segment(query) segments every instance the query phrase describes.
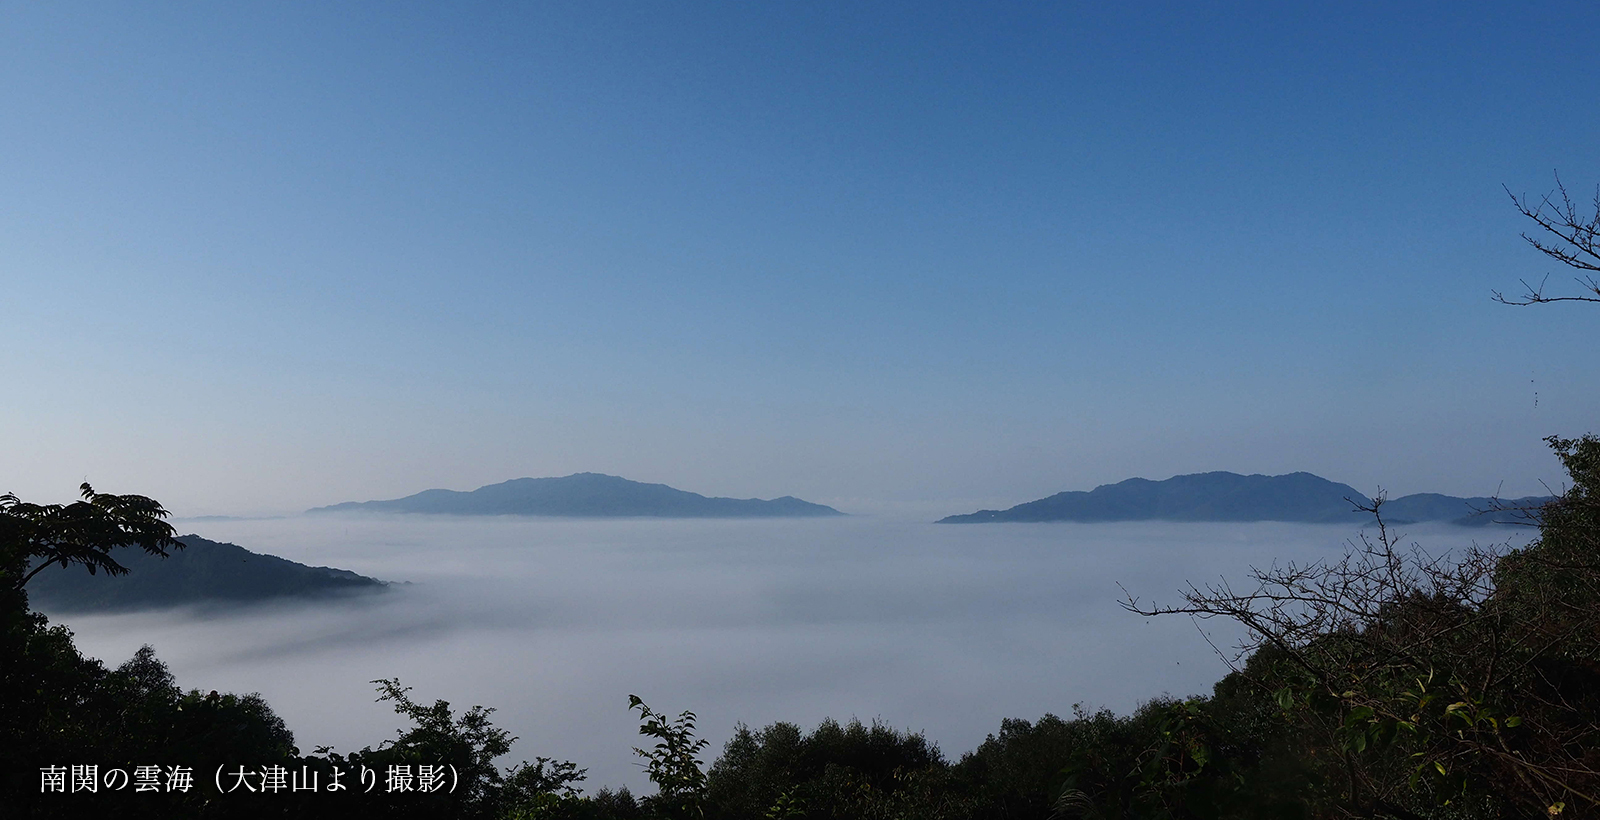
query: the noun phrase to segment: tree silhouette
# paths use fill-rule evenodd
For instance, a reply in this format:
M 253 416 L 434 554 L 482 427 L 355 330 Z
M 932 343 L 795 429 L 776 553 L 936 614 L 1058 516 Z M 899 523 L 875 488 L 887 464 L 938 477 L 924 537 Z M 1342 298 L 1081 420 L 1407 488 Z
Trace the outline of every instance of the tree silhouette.
M 129 571 L 112 557 L 112 550 L 127 546 L 137 547 L 150 554 L 167 558 L 169 549 L 184 547 L 174 539 L 174 529 L 164 520 L 169 513 L 155 500 L 144 496 L 97 493 L 87 482 L 81 485 L 82 500 L 66 505 L 25 503 L 9 492 L 0 496 L 0 583 L 17 593 L 33 577 L 49 565 L 82 565 L 92 574 L 103 571 L 110 575 L 123 575 Z
M 1520 306 L 1567 301 L 1600 303 L 1600 282 L 1595 276 L 1600 270 L 1600 185 L 1596 189 L 1591 215 L 1582 215 L 1557 174 L 1555 190 L 1546 194 L 1536 202 L 1525 194 L 1520 196 L 1507 191 L 1516 209 L 1537 225 L 1539 230 L 1532 234 L 1525 233 L 1521 236 L 1531 246 L 1548 257 L 1581 272 L 1576 281 L 1585 294 L 1558 296 L 1545 295 L 1547 275 L 1536 288 L 1523 279 L 1524 293 L 1518 297 L 1507 297 L 1501 292 L 1493 291 L 1493 299 L 1504 304 Z

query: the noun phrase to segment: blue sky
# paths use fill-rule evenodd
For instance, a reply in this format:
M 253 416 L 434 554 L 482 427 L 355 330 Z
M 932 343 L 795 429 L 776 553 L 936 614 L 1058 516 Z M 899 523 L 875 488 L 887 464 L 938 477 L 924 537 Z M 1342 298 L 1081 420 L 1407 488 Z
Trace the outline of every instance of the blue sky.
M 105 491 L 153 494 L 181 514 L 254 513 L 590 470 L 736 497 L 793 494 L 851 509 L 1013 503 L 1138 475 L 1309 470 L 1369 492 L 1527 493 L 1561 476 L 1539 439 L 1596 429 L 1598 311 L 1577 306 L 1500 307 L 1488 295 L 1526 278 L 1569 279 L 1520 243 L 1524 226 L 1501 188 L 1542 195 L 1556 170 L 1584 195 L 1600 180 L 1593 5 L 1549 3 L 1526 9 L 1469 5 L 1103 4 L 275 4 L 6 5 L 0 13 L 0 326 L 4 487 L 31 499 L 64 499 L 85 477 Z

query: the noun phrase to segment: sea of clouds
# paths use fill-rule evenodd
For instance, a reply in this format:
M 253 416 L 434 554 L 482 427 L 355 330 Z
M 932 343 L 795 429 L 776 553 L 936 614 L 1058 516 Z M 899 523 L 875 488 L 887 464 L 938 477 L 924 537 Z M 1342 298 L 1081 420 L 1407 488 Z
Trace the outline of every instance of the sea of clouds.
M 397 516 L 176 522 L 182 531 L 311 564 L 338 567 L 400 583 L 384 594 L 334 602 L 229 609 L 201 608 L 64 618 L 84 651 L 115 665 L 149 642 L 187 688 L 262 693 L 288 723 L 303 750 L 326 744 L 345 752 L 392 738 L 403 723 L 386 704 L 374 703 L 373 679 L 398 677 L 419 701 L 495 707 L 494 722 L 521 739 L 503 764 L 542 755 L 571 760 L 590 771 L 588 784 L 650 790 L 630 749 L 641 742 L 626 696 L 636 693 L 658 711 L 696 710 L 711 760 L 739 721 L 756 728 L 781 719 L 810 728 L 823 718 L 877 720 L 925 734 L 953 758 L 974 747 L 1005 718 L 1069 713 L 1075 704 L 1126 712 L 1154 696 L 1205 693 L 1228 669 L 1200 631 L 1225 650 L 1242 636 L 1231 622 L 1141 617 L 1118 606 L 1124 592 L 1172 604 L 1186 583 L 1245 578 L 1250 567 L 1339 556 L 1356 533 L 1350 526 L 1179 523 L 938 525 L 891 515 L 799 520 L 594 520 Z M 1411 538 L 1438 552 L 1497 534 L 1438 525 L 1410 529 Z

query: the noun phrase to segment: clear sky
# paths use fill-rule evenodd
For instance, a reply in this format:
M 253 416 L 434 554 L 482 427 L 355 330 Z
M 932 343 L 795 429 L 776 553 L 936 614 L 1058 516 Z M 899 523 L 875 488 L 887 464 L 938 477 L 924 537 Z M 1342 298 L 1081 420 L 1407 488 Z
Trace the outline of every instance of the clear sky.
M 1208 470 L 1317 473 L 1367 492 L 1529 493 L 1561 475 L 1539 439 L 1600 429 L 1599 310 L 1569 304 L 1515 309 L 1489 301 L 1522 278 L 1571 278 L 1521 244 L 1523 223 L 1501 188 L 1542 195 L 1560 175 L 1585 198 L 1600 179 L 1595 4 L 1093 4 L 1089 3 L 271 4 L 6 4 L 0 8 L 0 487 L 33 500 L 65 500 L 85 478 L 103 491 L 149 493 L 180 514 L 261 513 L 580 471 L 611 473 L 715 495 L 803 497 L 858 511 L 922 504 L 941 515 L 1120 480 Z

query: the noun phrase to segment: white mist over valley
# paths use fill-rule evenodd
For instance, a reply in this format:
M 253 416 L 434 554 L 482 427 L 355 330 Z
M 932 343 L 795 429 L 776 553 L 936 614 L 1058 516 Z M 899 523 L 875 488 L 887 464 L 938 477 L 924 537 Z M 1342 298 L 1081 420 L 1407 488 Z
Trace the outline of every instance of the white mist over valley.
M 448 700 L 458 711 L 479 703 L 497 709 L 493 721 L 521 739 L 503 765 L 542 755 L 568 759 L 590 770 L 587 785 L 650 789 L 630 749 L 641 742 L 626 696 L 636 694 L 660 711 L 695 710 L 712 760 L 739 721 L 756 728 L 781 719 L 810 728 L 823 718 L 877 720 L 925 734 L 953 758 L 972 748 L 1005 719 L 1104 707 L 1125 713 L 1152 696 L 1205 693 L 1227 668 L 1189 619 L 1144 619 L 1117 606 L 1124 589 L 1142 599 L 1175 602 L 1185 583 L 1245 578 L 1250 567 L 1339 556 L 1358 531 L 1352 526 L 1275 523 L 1180 523 L 939 525 L 892 515 L 790 520 L 682 520 L 350 515 L 176 523 L 181 531 L 314 565 L 335 566 L 398 583 L 386 593 L 333 602 L 61 616 L 85 652 L 115 664 L 151 643 L 186 688 L 262 693 L 293 730 L 302 751 L 326 744 L 345 752 L 392 738 L 404 721 L 374 697 L 373 679 L 398 677 L 419 701 Z M 1508 532 L 1435 525 L 1406 528 L 1412 539 L 1434 552 L 1508 536 Z M 1240 638 L 1235 624 L 1198 623 L 1225 650 Z

